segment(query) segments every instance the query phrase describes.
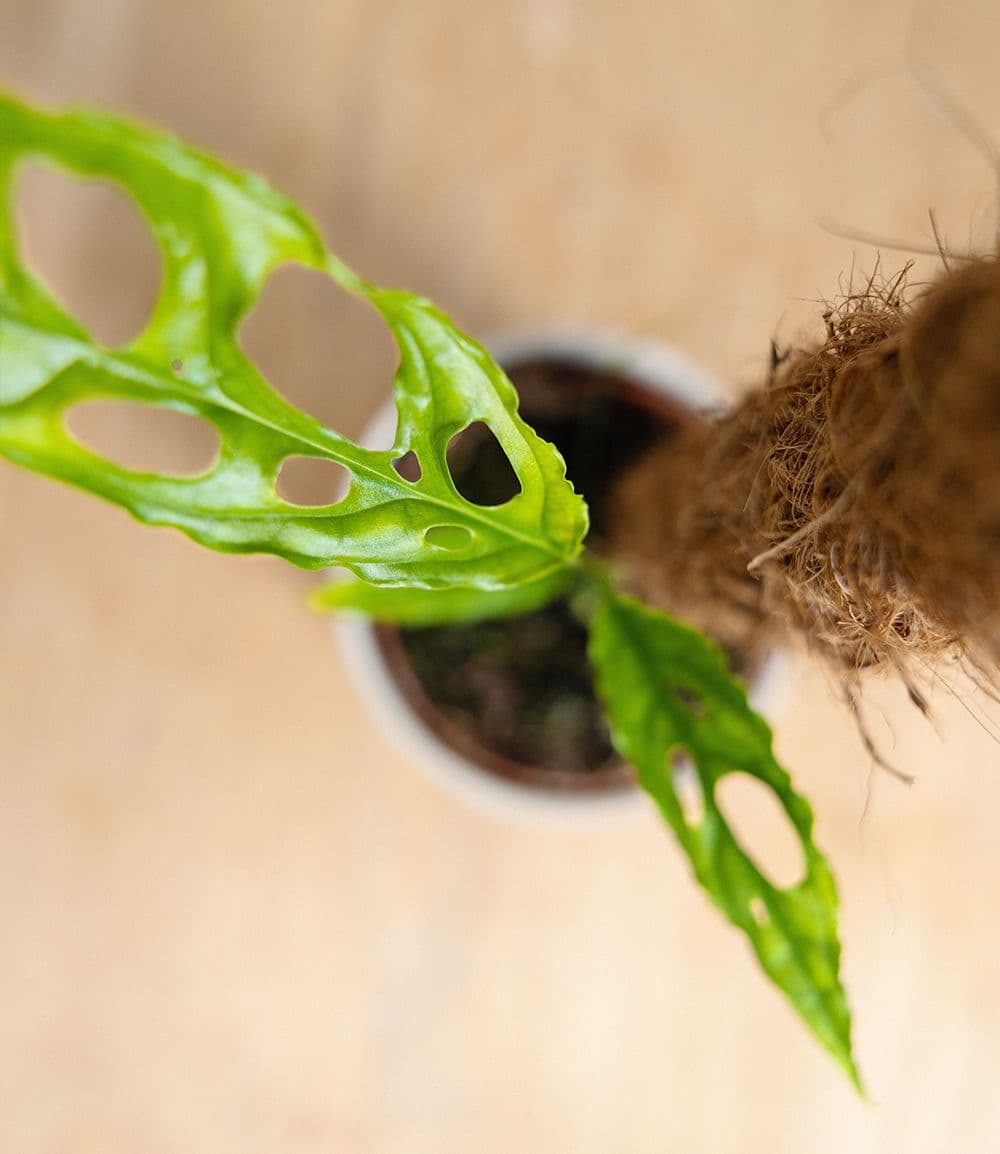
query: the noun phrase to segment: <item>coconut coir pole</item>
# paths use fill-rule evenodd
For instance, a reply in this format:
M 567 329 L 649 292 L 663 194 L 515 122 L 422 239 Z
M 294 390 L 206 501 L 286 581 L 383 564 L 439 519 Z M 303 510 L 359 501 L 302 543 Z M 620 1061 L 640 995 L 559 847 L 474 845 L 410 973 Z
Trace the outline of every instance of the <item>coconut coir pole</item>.
M 885 663 L 907 672 L 916 662 L 964 652 L 982 666 L 1000 664 L 1000 265 L 995 258 L 968 262 L 910 299 L 903 274 L 890 282 L 873 280 L 826 311 L 827 339 L 816 349 L 795 351 L 777 363 L 767 384 L 717 421 L 695 423 L 638 462 L 616 493 L 614 552 L 645 596 L 705 629 L 730 648 L 753 647 L 783 619 L 843 669 Z

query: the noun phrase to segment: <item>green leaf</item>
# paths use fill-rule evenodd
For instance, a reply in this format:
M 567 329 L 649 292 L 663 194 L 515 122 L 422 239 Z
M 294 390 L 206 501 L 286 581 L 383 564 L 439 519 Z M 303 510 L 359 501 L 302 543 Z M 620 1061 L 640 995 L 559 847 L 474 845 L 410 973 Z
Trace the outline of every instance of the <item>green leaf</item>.
M 311 607 L 319 610 L 356 612 L 379 621 L 412 628 L 442 625 L 467 625 L 493 619 L 527 614 L 543 607 L 565 592 L 573 577 L 572 569 L 563 568 L 541 579 L 507 589 L 483 590 L 466 588 L 430 589 L 378 586 L 355 580 L 335 581 L 318 589 L 310 598 Z
M 397 585 L 498 589 L 541 578 L 576 557 L 587 526 L 586 506 L 567 483 L 561 455 L 520 420 L 514 388 L 486 351 L 426 300 L 402 291 L 377 289 L 356 275 L 327 250 L 316 229 L 298 208 L 257 177 L 240 173 L 174 139 L 107 116 L 84 113 L 47 115 L 0 96 L 0 295 L 0 451 L 14 462 L 99 494 L 146 523 L 175 526 L 206 546 L 228 552 L 273 552 L 304 568 L 344 565 L 370 582 Z M 395 387 L 399 426 L 393 451 L 366 450 L 297 410 L 269 386 L 238 345 L 237 330 L 274 268 L 288 261 L 324 271 L 346 290 L 367 299 L 383 316 L 401 352 Z M 18 163 L 39 156 L 85 176 L 115 181 L 139 204 L 162 252 L 165 278 L 149 325 L 126 347 L 105 349 L 32 278 L 18 255 L 11 190 Z M 63 418 L 72 406 L 94 398 L 136 401 L 197 415 L 214 424 L 222 440 L 218 461 L 201 477 L 183 478 L 127 470 L 87 450 L 68 434 Z M 452 435 L 477 420 L 488 424 L 511 460 L 522 492 L 497 509 L 476 506 L 459 495 L 448 471 L 445 452 Z M 352 479 L 347 495 L 336 505 L 304 508 L 278 498 L 274 484 L 283 460 L 295 454 L 328 459 L 346 467 Z M 421 478 L 412 484 L 398 475 L 391 462 L 411 449 L 421 463 Z M 330 387 L 348 388 L 333 366 Z
M 728 671 L 723 653 L 704 636 L 604 587 L 592 619 L 589 651 L 617 750 L 636 769 L 639 780 L 677 836 L 699 882 L 734 925 L 747 935 L 765 971 L 860 1089 L 850 1043 L 850 1014 L 839 974 L 840 947 L 837 932 L 837 894 L 831 870 L 812 838 L 813 813 L 773 756 L 771 733 L 765 721 L 750 709 L 744 688 Z M 760 871 L 738 843 L 716 804 L 715 789 L 722 776 L 737 771 L 749 774 L 771 789 L 783 808 L 801 844 L 806 869 L 801 883 L 778 890 Z M 697 805 L 690 804 L 692 787 Z

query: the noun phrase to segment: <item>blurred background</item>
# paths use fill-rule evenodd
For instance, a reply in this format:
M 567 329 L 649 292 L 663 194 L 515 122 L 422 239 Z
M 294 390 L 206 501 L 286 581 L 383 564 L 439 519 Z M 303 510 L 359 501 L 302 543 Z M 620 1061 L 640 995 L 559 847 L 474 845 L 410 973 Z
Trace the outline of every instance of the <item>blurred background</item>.
M 1000 713 L 987 699 L 935 693 L 936 733 L 890 684 L 871 687 L 869 711 L 877 739 L 917 781 L 910 789 L 875 771 L 823 671 L 800 660 L 777 732 L 778 751 L 818 813 L 817 835 L 840 876 L 844 966 L 871 1103 L 863 1104 L 758 973 L 744 942 L 710 909 L 654 818 L 588 834 L 516 829 L 464 809 L 426 783 L 365 718 L 324 622 L 302 605 L 313 578 L 270 559 L 216 556 L 71 490 L 0 465 L 0 926 L 0 1149 L 16 1154 L 179 1154 L 197 1150 L 358 1154 L 657 1151 L 988 1153 L 1000 1133 L 1000 938 L 996 926 L 1000 745 L 974 717 Z M 928 208 L 954 249 L 988 248 L 997 213 L 997 175 L 918 76 L 931 72 L 996 143 L 1000 138 L 1000 8 L 994 3 L 647 2 L 302 0 L 4 0 L 0 68 L 4 84 L 38 102 L 92 104 L 149 120 L 268 178 L 307 207 L 336 251 L 371 279 L 428 293 L 477 336 L 515 324 L 612 328 L 675 343 L 741 389 L 762 376 L 772 335 L 790 340 L 815 327 L 819 300 L 871 268 L 878 254 L 859 234 L 933 247 Z M 273 276 L 243 339 L 279 389 L 337 429 L 355 435 L 389 389 L 393 352 L 377 321 L 316 276 L 290 269 Z M 108 341 L 139 330 L 157 291 L 157 255 L 141 223 L 122 198 L 32 168 L 18 186 L 25 246 L 58 293 Z M 93 430 L 111 448 L 198 464 L 206 447 L 185 427 L 164 451 L 162 429 L 134 412 Z M 918 257 L 913 279 L 932 275 L 936 261 Z M 883 249 L 888 270 L 908 256 Z

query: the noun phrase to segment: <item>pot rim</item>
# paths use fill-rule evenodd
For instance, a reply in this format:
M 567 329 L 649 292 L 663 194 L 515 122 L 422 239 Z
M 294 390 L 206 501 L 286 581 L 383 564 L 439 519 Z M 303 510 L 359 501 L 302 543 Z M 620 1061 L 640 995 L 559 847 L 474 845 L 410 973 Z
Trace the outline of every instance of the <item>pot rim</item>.
M 589 828 L 653 813 L 649 800 L 637 785 L 593 791 L 553 789 L 505 778 L 463 756 L 426 726 L 392 674 L 377 637 L 375 623 L 361 615 L 343 613 L 333 617 L 331 627 L 350 679 L 373 720 L 401 747 L 416 768 L 450 795 L 481 812 L 522 823 Z M 586 366 L 627 371 L 629 379 L 681 401 L 687 408 L 703 412 L 722 407 L 732 394 L 716 375 L 671 346 L 609 330 L 597 331 L 567 327 L 545 328 L 504 329 L 488 336 L 482 342 L 503 367 L 544 356 L 557 357 Z M 786 651 L 774 648 L 765 656 L 748 692 L 753 707 L 772 713 L 789 674 Z M 395 404 L 391 395 L 376 410 L 359 439 L 363 446 L 380 449 L 392 444 L 396 426 Z M 345 578 L 343 569 L 333 575 Z

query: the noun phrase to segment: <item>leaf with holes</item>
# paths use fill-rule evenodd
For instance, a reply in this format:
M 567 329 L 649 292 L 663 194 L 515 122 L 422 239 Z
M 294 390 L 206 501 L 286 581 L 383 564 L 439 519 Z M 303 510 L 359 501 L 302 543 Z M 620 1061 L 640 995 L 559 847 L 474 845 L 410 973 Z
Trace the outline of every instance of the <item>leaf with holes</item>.
M 831 870 L 812 840 L 812 811 L 773 756 L 771 733 L 765 721 L 749 707 L 744 688 L 728 671 L 722 651 L 702 635 L 603 586 L 590 623 L 590 656 L 616 748 L 636 769 L 640 783 L 675 832 L 699 882 L 730 920 L 748 936 L 763 968 L 860 1089 L 850 1046 L 850 1015 L 839 974 L 840 948 L 837 931 L 837 894 Z M 737 770 L 750 775 L 772 790 L 791 824 L 804 852 L 805 875 L 799 883 L 783 890 L 770 883 L 738 843 L 717 804 L 715 790 L 721 778 Z
M 147 523 L 174 526 L 206 546 L 230 552 L 271 551 L 304 568 L 343 565 L 369 581 L 389 585 L 500 589 L 543 578 L 576 557 L 587 526 L 586 506 L 566 480 L 563 460 L 519 418 L 514 388 L 486 351 L 426 300 L 402 291 L 378 289 L 356 275 L 327 250 L 314 226 L 296 206 L 255 177 L 232 170 L 172 138 L 111 117 L 84 113 L 49 115 L 0 97 L 0 296 L 0 451 L 14 462 L 100 494 Z M 401 354 L 394 387 L 398 416 L 396 444 L 388 453 L 362 448 L 294 408 L 269 386 L 239 346 L 236 331 L 276 267 L 287 261 L 322 270 L 344 289 L 370 301 L 390 328 Z M 114 181 L 137 201 L 162 251 L 165 277 L 153 315 L 143 333 L 123 348 L 104 348 L 33 279 L 19 257 L 13 218 L 12 181 L 18 163 L 38 156 L 84 176 Z M 199 416 L 212 424 L 221 438 L 218 458 L 206 472 L 191 478 L 128 470 L 87 449 L 70 435 L 64 422 L 70 408 L 92 400 L 133 401 Z M 498 508 L 483 508 L 461 497 L 447 467 L 446 450 L 454 434 L 478 421 L 488 424 L 511 462 L 522 491 Z M 348 493 L 336 504 L 302 507 L 281 499 L 274 486 L 283 461 L 298 455 L 337 462 L 351 474 Z M 393 467 L 392 460 L 412 452 L 419 463 L 420 479 L 408 482 Z M 345 387 L 331 369 L 331 387 Z

